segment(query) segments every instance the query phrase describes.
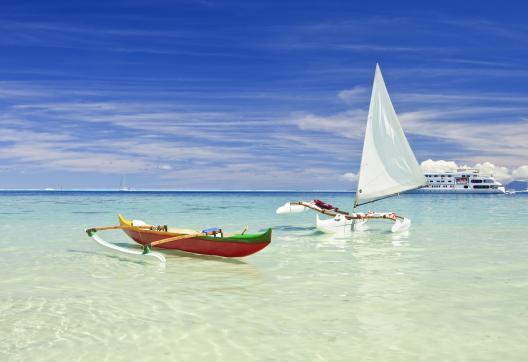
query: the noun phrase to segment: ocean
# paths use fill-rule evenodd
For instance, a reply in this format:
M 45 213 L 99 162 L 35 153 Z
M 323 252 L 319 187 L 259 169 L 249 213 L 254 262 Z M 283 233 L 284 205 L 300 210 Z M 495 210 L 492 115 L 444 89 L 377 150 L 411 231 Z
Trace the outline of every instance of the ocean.
M 128 361 L 132 360 L 211 361 L 417 361 L 523 361 L 528 354 L 528 195 L 448 195 L 406 194 L 367 205 L 362 211 L 393 211 L 413 219 L 411 230 L 402 234 L 389 233 L 390 223 L 372 222 L 370 230 L 342 237 L 322 234 L 315 229 L 315 214 L 275 215 L 275 209 L 287 201 L 321 199 L 346 210 L 354 202 L 352 193 L 252 192 L 0 192 L 0 361 Z M 200 229 L 218 226 L 229 232 L 241 231 L 247 224 L 250 233 L 273 227 L 272 243 L 260 253 L 238 260 L 190 255 L 167 255 L 166 265 L 134 259 L 105 250 L 84 234 L 84 228 L 117 224 L 117 213 L 151 223 Z M 106 240 L 133 245 L 120 230 L 100 233 Z

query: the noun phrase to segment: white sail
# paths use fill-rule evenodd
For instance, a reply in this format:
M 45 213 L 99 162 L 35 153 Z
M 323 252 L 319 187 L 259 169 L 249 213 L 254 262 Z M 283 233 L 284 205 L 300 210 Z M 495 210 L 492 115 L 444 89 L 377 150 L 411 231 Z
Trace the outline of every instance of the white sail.
M 377 64 L 375 73 L 365 136 L 356 197 L 354 207 L 371 202 L 406 191 L 426 186 L 427 182 L 401 127 L 386 88 L 379 66 Z
M 119 191 L 130 191 L 130 188 L 126 185 L 125 176 L 122 176 L 120 185 L 119 187 Z

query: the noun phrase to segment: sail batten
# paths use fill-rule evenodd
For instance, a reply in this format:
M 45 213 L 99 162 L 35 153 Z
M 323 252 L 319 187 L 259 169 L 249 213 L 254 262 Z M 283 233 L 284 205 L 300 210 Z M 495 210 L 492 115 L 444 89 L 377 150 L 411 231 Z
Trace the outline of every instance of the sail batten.
M 391 101 L 378 64 L 375 73 L 364 141 L 362 157 L 354 207 L 398 194 L 407 191 L 419 188 L 426 185 L 426 180 L 419 166 L 406 138 Z

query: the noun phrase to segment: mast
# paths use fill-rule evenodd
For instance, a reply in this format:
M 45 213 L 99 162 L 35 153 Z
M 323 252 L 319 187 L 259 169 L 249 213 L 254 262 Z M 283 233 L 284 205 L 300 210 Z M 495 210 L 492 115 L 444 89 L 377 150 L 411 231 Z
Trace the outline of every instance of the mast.
M 121 179 L 121 182 L 119 187 L 119 191 L 129 191 L 129 189 L 126 185 L 125 175 L 123 175 Z

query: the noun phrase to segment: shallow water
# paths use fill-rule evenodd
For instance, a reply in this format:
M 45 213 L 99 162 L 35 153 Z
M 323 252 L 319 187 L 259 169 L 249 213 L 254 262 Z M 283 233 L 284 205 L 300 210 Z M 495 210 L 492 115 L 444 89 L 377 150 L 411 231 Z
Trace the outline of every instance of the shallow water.
M 334 237 L 318 233 L 314 228 L 315 214 L 277 215 L 273 211 L 286 201 L 319 198 L 344 208 L 352 203 L 352 194 L 224 193 L 30 193 L 0 192 L 0 361 L 55 360 L 120 360 L 229 361 L 264 360 L 268 361 L 413 360 L 525 360 L 528 352 L 528 197 L 521 195 L 403 195 L 368 206 L 379 211 L 395 211 L 411 218 L 414 224 L 408 234 L 390 234 L 381 222 L 372 230 L 345 237 Z M 235 232 L 249 225 L 250 232 L 273 227 L 273 242 L 260 253 L 238 260 L 194 256 L 168 255 L 165 268 L 155 263 L 139 261 L 105 251 L 83 233 L 85 227 L 116 224 L 116 212 L 153 223 L 201 229 L 216 226 Z M 120 231 L 103 233 L 104 238 L 120 243 L 130 242 Z

